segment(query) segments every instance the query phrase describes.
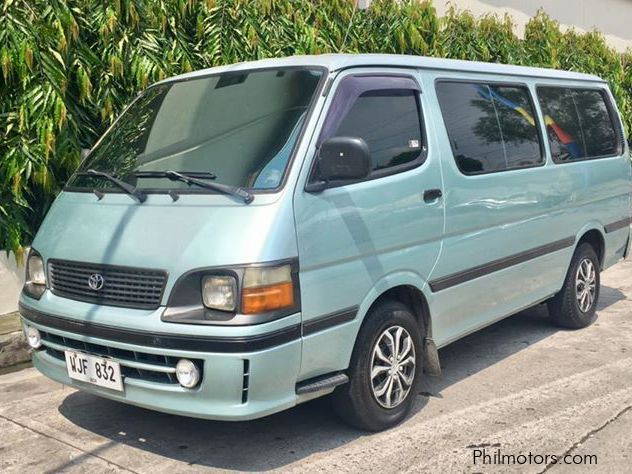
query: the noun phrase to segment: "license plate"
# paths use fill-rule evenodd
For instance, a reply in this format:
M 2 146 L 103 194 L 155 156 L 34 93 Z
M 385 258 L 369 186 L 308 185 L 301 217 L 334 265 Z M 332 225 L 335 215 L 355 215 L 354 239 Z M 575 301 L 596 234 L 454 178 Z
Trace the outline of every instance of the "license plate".
M 102 387 L 119 391 L 123 391 L 123 386 L 120 367 L 120 364 L 105 358 L 98 357 L 83 353 L 72 351 L 65 351 L 65 355 L 67 371 L 70 378 L 90 383 Z

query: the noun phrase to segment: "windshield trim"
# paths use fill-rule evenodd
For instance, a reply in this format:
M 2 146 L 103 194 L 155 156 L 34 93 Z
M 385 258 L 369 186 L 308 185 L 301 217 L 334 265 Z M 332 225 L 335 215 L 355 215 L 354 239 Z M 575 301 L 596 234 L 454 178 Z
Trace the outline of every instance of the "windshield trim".
M 321 76 L 308 106 L 304 120 L 291 152 L 281 180 L 276 188 L 262 189 L 243 187 L 244 190 L 252 194 L 272 194 L 280 192 L 286 185 L 290 171 L 293 167 L 298 150 L 304 138 L 309 123 L 313 116 L 318 100 L 323 93 L 331 72 L 327 67 L 320 65 L 302 65 L 300 66 L 289 66 L 254 68 L 204 74 L 198 76 L 159 81 L 149 86 L 138 94 L 123 110 L 95 143 L 92 148 L 96 147 L 111 130 L 128 109 L 150 89 L 166 84 L 186 82 L 234 73 L 239 74 L 253 72 L 291 70 L 313 70 L 322 72 Z M 177 189 L 178 194 L 221 194 L 211 189 L 193 188 Z M 63 192 L 93 193 L 93 189 L 79 186 L 70 186 L 66 184 L 63 188 Z M 137 189 L 147 194 L 169 194 L 169 188 L 146 188 L 138 187 Z M 109 188 L 103 191 L 107 194 L 124 194 L 122 190 Z M 77 170 L 81 169 L 84 163 L 89 157 L 89 155 L 78 165 Z M 66 181 L 70 182 L 75 179 L 77 171 Z

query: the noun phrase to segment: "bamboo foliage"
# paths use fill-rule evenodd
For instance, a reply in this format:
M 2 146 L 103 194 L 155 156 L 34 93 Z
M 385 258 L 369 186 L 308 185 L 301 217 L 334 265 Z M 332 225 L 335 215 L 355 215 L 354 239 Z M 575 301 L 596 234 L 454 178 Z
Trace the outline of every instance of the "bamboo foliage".
M 365 52 L 414 54 L 560 68 L 597 74 L 608 80 L 625 119 L 627 129 L 632 131 L 632 51 L 621 56 L 608 47 L 600 33 L 561 32 L 559 24 L 540 11 L 526 26 L 524 40 L 517 37 L 510 17 L 487 16 L 477 19 L 470 14 L 452 9 L 445 18 L 438 18 L 430 2 L 374 0 L 368 10 L 356 10 L 354 0 L 64 0 L 3 0 L 0 17 L 0 247 L 20 254 L 23 245 L 31 239 L 52 199 L 79 163 L 81 148 L 89 148 L 128 102 L 151 83 L 173 75 L 207 67 L 269 57 L 336 52 L 359 53 Z

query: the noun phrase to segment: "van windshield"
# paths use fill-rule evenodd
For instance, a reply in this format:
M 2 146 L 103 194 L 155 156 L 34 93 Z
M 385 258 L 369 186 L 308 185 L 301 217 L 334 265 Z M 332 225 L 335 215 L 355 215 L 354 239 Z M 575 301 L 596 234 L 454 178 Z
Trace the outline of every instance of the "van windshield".
M 323 72 L 317 69 L 282 68 L 271 70 L 232 72 L 156 85 L 146 90 L 123 114 L 92 150 L 68 185 L 68 191 L 80 188 L 120 191 L 108 180 L 86 171 L 91 170 L 107 173 L 140 189 L 160 191 L 190 189 L 196 192 L 215 192 L 201 187 L 191 187 L 185 182 L 167 179 L 157 171 L 173 171 L 211 178 L 214 183 L 257 190 L 274 189 L 279 187 Z

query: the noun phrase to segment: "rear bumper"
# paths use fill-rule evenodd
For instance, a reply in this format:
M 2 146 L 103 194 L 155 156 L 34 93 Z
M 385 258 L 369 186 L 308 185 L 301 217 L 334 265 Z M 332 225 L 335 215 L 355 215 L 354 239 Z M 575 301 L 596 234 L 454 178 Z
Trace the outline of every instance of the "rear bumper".
M 41 349 L 33 353 L 33 365 L 47 377 L 66 385 L 107 398 L 138 406 L 172 414 L 218 420 L 246 420 L 258 418 L 296 405 L 300 398 L 296 394 L 296 383 L 300 368 L 301 350 L 300 326 L 291 323 L 287 328 L 268 330 L 261 325 L 261 333 L 244 336 L 221 337 L 201 334 L 186 336 L 178 334 L 147 332 L 103 325 L 49 314 L 26 305 L 23 301 L 20 306 L 23 322 L 44 331 L 47 339 Z M 124 377 L 124 392 L 118 392 L 72 379 L 68 376 L 64 360 L 60 356 L 65 348 L 102 355 L 107 348 L 107 353 L 139 356 L 131 365 L 154 360 L 174 361 L 181 358 L 196 359 L 203 364 L 203 375 L 200 385 L 194 389 L 183 388 L 172 380 L 159 380 L 141 376 L 151 372 L 152 367 Z M 177 325 L 169 325 L 171 331 L 177 330 Z

